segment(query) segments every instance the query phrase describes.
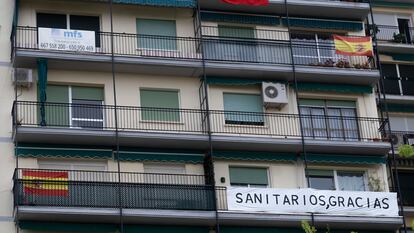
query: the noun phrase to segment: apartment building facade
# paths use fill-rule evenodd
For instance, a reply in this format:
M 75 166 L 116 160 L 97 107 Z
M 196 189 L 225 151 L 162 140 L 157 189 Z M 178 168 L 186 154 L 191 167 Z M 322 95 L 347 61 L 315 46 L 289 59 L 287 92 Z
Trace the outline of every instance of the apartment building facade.
M 393 232 L 402 226 L 403 218 L 389 209 L 397 202 L 372 203 L 372 207 L 355 203 L 353 208 L 333 210 L 319 202 L 324 209 L 311 210 L 304 204 L 300 210 L 265 210 L 258 204 L 259 194 L 272 196 L 276 192 L 307 196 L 335 195 L 365 199 L 378 196 L 392 199 L 386 163 L 390 145 L 384 132 L 386 123 L 378 113 L 374 88 L 380 79 L 380 73 L 374 57 L 338 55 L 331 37 L 335 34 L 358 38 L 366 35 L 365 22 L 370 12 L 370 4 L 364 1 L 271 1 L 268 6 L 259 7 L 232 5 L 210 0 L 140 1 L 73 1 L 21 0 L 16 3 L 10 48 L 15 86 L 10 78 L 7 92 L 10 108 L 3 111 L 11 126 L 4 136 L 14 139 L 4 144 L 7 188 L 1 204 L 13 220 L 4 223 L 7 230 L 26 232 L 215 232 L 302 232 L 300 225 L 303 219 L 323 230 L 328 227 L 334 232 Z M 293 206 L 299 202 L 290 194 L 289 204 Z
M 384 94 L 386 98 L 387 106 L 382 101 L 378 101 L 383 107 L 388 109 L 392 134 L 392 141 L 397 155 L 396 160 L 391 163 L 392 170 L 398 174 L 406 218 L 408 226 L 413 223 L 413 186 L 410 180 L 413 176 L 413 168 L 412 159 L 398 154 L 398 150 L 401 145 L 408 144 L 413 145 L 413 98 L 414 94 L 413 89 L 413 72 L 412 47 L 413 30 L 412 26 L 414 7 L 413 3 L 409 1 L 400 1 L 397 3 L 388 1 L 374 3 L 374 19 L 378 29 L 378 47 L 384 79 Z

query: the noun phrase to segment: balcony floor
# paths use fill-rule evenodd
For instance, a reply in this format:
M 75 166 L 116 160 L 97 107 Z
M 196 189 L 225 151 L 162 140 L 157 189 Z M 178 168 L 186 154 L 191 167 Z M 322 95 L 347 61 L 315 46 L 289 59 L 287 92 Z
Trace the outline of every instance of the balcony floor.
M 92 208 L 52 207 L 19 206 L 19 211 L 18 220 L 50 221 L 52 215 L 54 221 L 59 221 L 64 222 L 68 221 L 85 222 L 93 222 L 118 223 L 119 209 Z M 129 224 L 145 223 L 146 224 L 187 224 L 205 226 L 214 226 L 215 222 L 215 211 L 192 211 L 170 210 L 130 209 L 123 209 L 123 216 L 124 223 Z M 311 220 L 310 214 L 264 214 L 220 211 L 218 216 L 220 224 L 224 225 L 241 226 L 263 226 L 298 227 L 302 220 Z M 359 229 L 382 230 L 394 230 L 399 228 L 402 223 L 402 217 L 360 217 L 321 215 L 315 215 L 315 222 L 317 226 L 324 227 L 328 224 L 332 227 L 347 229 L 354 227 L 357 223 Z
M 59 128 L 19 127 L 14 138 L 20 142 L 33 143 L 45 143 L 91 145 L 115 145 L 115 132 L 111 130 L 98 130 Z M 208 148 L 208 138 L 207 134 L 182 132 L 183 133 L 174 133 L 147 131 L 121 131 L 119 134 L 119 141 L 121 146 L 127 146 L 157 148 L 199 149 L 204 149 Z M 218 149 L 227 150 L 248 150 L 280 152 L 291 152 L 295 153 L 302 150 L 300 137 L 284 137 L 252 135 L 230 134 L 213 134 L 212 138 L 213 146 Z M 326 140 L 306 139 L 306 148 L 308 152 L 321 153 L 344 153 L 364 155 L 386 154 L 390 149 L 390 144 L 386 142 L 356 141 Z

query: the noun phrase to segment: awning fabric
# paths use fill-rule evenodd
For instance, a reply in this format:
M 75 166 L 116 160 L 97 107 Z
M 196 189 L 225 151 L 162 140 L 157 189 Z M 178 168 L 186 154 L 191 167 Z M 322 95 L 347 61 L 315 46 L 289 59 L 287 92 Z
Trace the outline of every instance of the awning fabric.
M 99 149 L 79 148 L 57 147 L 54 145 L 52 146 L 18 146 L 16 149 L 16 156 L 21 157 L 51 158 L 55 157 L 72 158 L 81 158 L 102 159 L 107 159 L 112 158 L 112 149 Z
M 255 16 L 251 15 L 235 14 L 222 13 L 212 12 L 201 12 L 201 20 L 204 21 L 222 22 L 233 23 L 251 24 L 258 25 L 280 25 L 280 18 L 276 17 L 268 16 Z
M 290 26 L 293 27 L 308 28 L 329 29 L 335 30 L 352 31 L 361 31 L 363 30 L 363 26 L 362 22 L 342 21 L 328 20 L 318 19 L 296 18 L 289 18 Z M 283 17 L 282 21 L 283 25 L 287 25 L 287 19 Z
M 47 84 L 48 63 L 48 60 L 44 58 L 39 58 L 37 61 L 38 81 L 38 86 L 39 100 L 41 104 L 40 107 L 40 119 L 41 117 L 40 125 L 45 127 L 46 123 L 45 116 L 46 112 L 45 108 L 45 104 L 44 104 L 47 100 L 46 92 Z
M 341 155 L 321 154 L 307 154 L 307 161 L 311 163 L 322 163 L 343 164 L 362 164 L 366 165 L 379 164 L 386 163 L 386 157 L 384 156 L 373 156 L 351 155 Z
M 228 160 L 232 160 L 253 161 L 276 161 L 289 162 L 296 161 L 296 155 L 293 153 L 278 153 L 264 152 L 236 151 L 214 151 L 213 154 L 213 158 L 217 159 Z
M 176 7 L 191 8 L 195 8 L 196 6 L 196 1 L 194 0 L 113 0 L 113 3 L 120 4 L 125 4 L 144 5 L 150 6 L 169 7 Z
M 332 84 L 310 83 L 298 83 L 298 91 L 322 92 L 331 92 L 349 94 L 372 94 L 374 89 L 370 86 L 359 86 L 355 85 L 337 84 Z
M 393 60 L 400 61 L 407 61 L 411 62 L 414 61 L 414 55 L 412 54 L 408 54 L 392 53 L 382 53 L 387 56 L 391 56 Z
M 184 226 L 164 226 L 144 225 L 126 225 L 125 228 L 125 233 L 177 233 L 208 233 L 210 228 L 206 227 Z
M 204 155 L 201 153 L 195 153 L 163 152 L 141 151 L 119 151 L 119 161 L 146 161 L 169 162 L 192 163 L 200 164 L 198 163 L 203 163 L 204 159 Z M 115 158 L 118 158 L 116 153 L 115 151 Z
M 389 113 L 390 112 L 398 112 L 409 113 L 413 113 L 414 111 L 414 105 L 412 104 L 402 104 L 388 103 L 387 105 Z M 382 107 L 385 108 L 384 104 L 382 102 Z
M 70 223 L 48 222 L 24 221 L 19 221 L 19 225 L 20 229 L 25 230 L 37 231 L 44 232 L 61 232 L 84 233 L 82 232 L 89 233 L 115 233 L 118 227 L 117 225 L 113 224 L 100 224 L 78 223 Z

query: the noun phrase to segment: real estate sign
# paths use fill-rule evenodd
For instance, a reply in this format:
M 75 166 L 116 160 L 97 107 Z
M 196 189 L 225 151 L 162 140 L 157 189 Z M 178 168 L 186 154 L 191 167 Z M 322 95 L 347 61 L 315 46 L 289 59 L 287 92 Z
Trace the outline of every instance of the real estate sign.
M 65 29 L 43 28 L 38 28 L 38 41 L 39 49 L 50 50 L 72 51 L 89 52 L 95 52 L 95 31 L 73 30 Z
M 258 188 L 230 187 L 227 191 L 228 210 L 233 211 L 259 212 L 276 213 L 309 213 L 334 215 L 371 216 L 390 216 L 394 217 L 399 215 L 399 211 L 396 193 L 386 192 L 359 192 L 335 191 L 308 189 L 282 189 Z

